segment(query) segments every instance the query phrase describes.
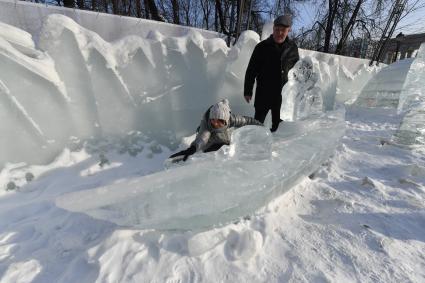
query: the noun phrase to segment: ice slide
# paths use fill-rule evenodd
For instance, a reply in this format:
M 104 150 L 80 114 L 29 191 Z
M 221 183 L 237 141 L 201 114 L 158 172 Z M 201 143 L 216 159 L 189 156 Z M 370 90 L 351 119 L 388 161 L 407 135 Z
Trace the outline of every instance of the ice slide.
M 242 127 L 234 132 L 231 146 L 217 152 L 192 158 L 186 165 L 131 180 L 122 180 L 110 186 L 68 194 L 59 198 L 56 203 L 60 207 L 72 211 L 85 213 L 99 219 L 111 221 L 119 225 L 141 228 L 176 229 L 201 229 L 227 223 L 240 217 L 248 215 L 272 199 L 288 190 L 302 177 L 313 172 L 328 158 L 335 148 L 345 128 L 343 111 L 336 111 L 313 119 L 286 123 L 273 135 L 264 128 L 253 126 Z

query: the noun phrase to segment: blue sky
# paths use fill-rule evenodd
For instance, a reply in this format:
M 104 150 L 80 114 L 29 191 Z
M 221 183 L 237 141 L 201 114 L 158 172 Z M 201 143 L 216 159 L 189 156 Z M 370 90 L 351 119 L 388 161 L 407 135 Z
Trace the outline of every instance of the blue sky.
M 399 34 L 397 33 L 402 32 L 406 34 L 425 33 L 425 7 L 410 13 L 402 19 L 395 30 L 394 34 Z M 316 10 L 315 6 L 308 1 L 301 1 L 299 5 L 299 12 L 301 13 L 301 17 L 294 19 L 294 29 L 296 30 L 302 27 L 309 28 L 312 24 L 316 14 Z M 420 0 L 418 5 L 425 5 L 425 0 Z M 412 0 L 408 2 L 412 2 L 416 0 Z

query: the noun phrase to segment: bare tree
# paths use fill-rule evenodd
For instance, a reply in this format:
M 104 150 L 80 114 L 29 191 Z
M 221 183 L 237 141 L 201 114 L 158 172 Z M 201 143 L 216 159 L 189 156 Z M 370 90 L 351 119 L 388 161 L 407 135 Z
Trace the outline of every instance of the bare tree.
M 172 2 L 173 19 L 173 23 L 176 24 L 180 24 L 180 20 L 179 13 L 180 13 L 179 4 L 178 0 L 171 0 Z
M 76 7 L 75 6 L 74 0 L 63 0 L 63 3 L 64 7 L 72 8 Z
M 355 24 L 357 16 L 359 12 L 361 6 L 364 1 L 365 0 L 358 0 L 350 19 L 348 23 L 343 28 L 343 30 L 341 38 L 337 45 L 336 49 L 335 54 L 341 54 L 341 52 L 351 31 Z
M 212 4 L 210 0 L 200 0 L 200 5 L 202 9 L 204 26 L 207 29 L 209 29 L 210 24 L 210 20 L 212 9 L 213 9 Z
M 160 16 L 157 6 L 154 0 L 145 0 L 145 5 L 147 5 L 147 9 L 148 9 L 152 19 L 158 21 L 164 21 L 164 18 Z

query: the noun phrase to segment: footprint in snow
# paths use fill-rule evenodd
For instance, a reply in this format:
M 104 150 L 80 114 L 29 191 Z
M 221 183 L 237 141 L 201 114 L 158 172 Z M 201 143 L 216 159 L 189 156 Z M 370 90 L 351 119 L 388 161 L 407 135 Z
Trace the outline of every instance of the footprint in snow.
M 224 253 L 228 261 L 234 261 L 239 260 L 246 261 L 253 257 L 262 246 L 263 238 L 261 234 L 257 231 L 249 230 L 241 232 L 240 233 L 233 230 L 229 233 L 227 238 L 226 243 L 224 247 Z

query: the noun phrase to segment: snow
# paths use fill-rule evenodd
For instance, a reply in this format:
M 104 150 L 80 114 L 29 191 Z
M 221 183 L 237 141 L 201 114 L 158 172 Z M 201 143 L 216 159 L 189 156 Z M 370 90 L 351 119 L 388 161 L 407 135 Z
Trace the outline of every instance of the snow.
M 100 30 L 82 23 L 95 22 L 96 13 L 80 12 L 81 24 L 61 15 L 50 15 L 39 27 L 19 29 L 9 21 L 14 18 L 40 21 L 53 8 L 21 2 L 5 16 L 3 7 L 12 7 L 13 2 L 1 0 L 0 24 L 0 165 L 0 282 L 329 282 L 421 282 L 425 280 L 425 151 L 421 129 L 423 103 L 423 52 L 414 60 L 404 60 L 383 68 L 369 68 L 364 60 L 301 50 L 301 59 L 290 73 L 288 83 L 283 90 L 284 104 L 281 115 L 287 119 L 273 135 L 264 127 L 244 127 L 233 132 L 232 144 L 215 153 L 194 155 L 187 163 L 164 168 L 164 159 L 188 144 L 204 110 L 220 98 L 227 96 L 235 113 L 253 115 L 253 107 L 243 101 L 242 92 L 244 74 L 249 57 L 260 36 L 250 31 L 245 32 L 233 47 L 227 48 L 221 38 L 210 38 L 198 30 L 177 34 L 149 30 L 149 24 L 142 34 L 119 34 L 127 26 L 122 17 L 107 16 L 115 36 L 105 36 L 108 24 Z M 398 138 L 406 138 L 416 136 L 413 142 L 403 143 Z M 26 12 L 22 18 L 22 9 L 36 9 L 40 14 Z M 267 26 L 261 37 L 267 37 Z M 374 104 L 363 103 L 371 98 Z

